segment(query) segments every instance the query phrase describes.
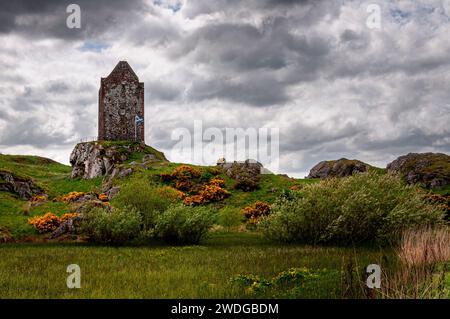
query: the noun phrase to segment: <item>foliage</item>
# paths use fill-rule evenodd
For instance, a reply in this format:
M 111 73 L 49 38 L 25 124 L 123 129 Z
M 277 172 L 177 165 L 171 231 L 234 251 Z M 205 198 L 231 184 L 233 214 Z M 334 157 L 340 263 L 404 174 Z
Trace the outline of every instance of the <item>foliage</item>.
M 241 214 L 246 218 L 248 223 L 254 225 L 258 224 L 261 218 L 269 215 L 270 211 L 270 206 L 267 202 L 258 201 L 253 204 L 244 208 L 241 210 Z
M 165 187 L 166 188 L 159 188 L 151 185 L 148 181 L 141 179 L 134 179 L 122 186 L 120 191 L 113 201 L 113 206 L 123 209 L 129 208 L 133 208 L 141 214 L 143 223 L 145 229 L 149 229 L 154 228 L 156 216 L 165 210 L 171 203 L 176 201 L 176 197 L 174 196 L 174 192 Z
M 43 195 L 37 195 L 33 196 L 30 200 L 32 202 L 43 202 L 47 200 L 47 197 Z
M 224 187 L 225 185 L 225 180 L 219 177 L 214 177 L 216 178 L 212 178 L 209 182 L 210 185 L 218 186 L 219 187 Z
M 99 200 L 100 200 L 104 202 L 108 201 L 109 198 L 107 197 L 109 196 L 103 193 L 102 193 L 98 195 Z
M 55 198 L 54 201 L 59 202 L 73 202 L 82 197 L 86 195 L 86 193 L 82 192 L 73 191 L 69 193 Z
M 198 178 L 201 176 L 201 171 L 198 169 L 190 166 L 184 165 L 182 165 L 178 167 L 172 172 L 172 178 L 180 180 L 189 180 L 193 179 Z
M 72 218 L 79 216 L 79 213 L 66 213 L 59 217 L 54 214 L 48 211 L 45 215 L 41 216 L 36 216 L 29 219 L 28 223 L 34 227 L 39 233 L 45 233 L 54 231 L 62 223 Z
M 155 233 L 160 238 L 169 243 L 180 244 L 197 244 L 206 234 L 213 224 L 213 213 L 210 208 L 204 207 L 195 207 L 185 206 L 181 204 L 175 204 L 170 206 L 166 211 L 159 215 L 156 222 Z
M 78 213 L 66 213 L 62 215 L 59 219 L 60 223 L 62 223 L 70 219 L 80 216 L 80 214 Z
M 212 202 L 216 202 L 221 201 L 231 195 L 227 190 L 222 188 L 219 186 L 212 184 L 208 184 L 203 186 L 198 195 L 194 195 L 185 197 L 183 201 L 185 205 L 198 205 Z
M 58 227 L 60 223 L 60 219 L 54 214 L 50 212 L 49 212 L 42 216 L 36 216 L 32 218 L 29 219 L 29 224 L 33 226 L 39 233 L 44 233 L 53 231 Z
M 299 192 L 295 192 L 292 199 L 280 198 L 272 207 L 272 213 L 259 224 L 260 228 L 268 238 L 280 241 L 291 242 L 348 244 L 371 241 L 375 240 L 384 243 L 396 240 L 403 229 L 424 225 L 430 225 L 442 223 L 443 212 L 441 207 L 425 201 L 422 193 L 412 186 L 406 186 L 398 177 L 390 175 L 384 175 L 368 172 L 341 179 L 334 178 L 325 180 L 319 183 L 306 186 Z
M 305 288 L 305 286 L 320 279 L 320 275 L 326 271 L 324 270 L 316 271 L 312 271 L 305 267 L 300 268 L 292 268 L 281 272 L 269 279 L 262 278 L 255 275 L 238 275 L 231 279 L 231 282 L 244 288 L 245 294 L 251 296 L 269 295 L 272 297 L 286 297 L 295 298 L 300 290 Z
M 424 195 L 426 200 L 432 203 L 434 203 L 442 206 L 443 210 L 447 213 L 445 218 L 449 221 L 450 221 L 450 196 L 449 194 L 443 195 L 430 193 L 426 193 L 428 194 Z
M 184 197 L 184 193 L 172 187 L 168 186 L 161 186 L 163 187 L 159 187 L 155 188 L 155 192 L 161 196 L 162 197 L 166 198 L 170 203 L 174 203 L 183 198 Z
M 239 210 L 239 209 L 232 207 L 223 207 L 219 212 L 217 220 L 218 224 L 226 228 L 226 230 L 230 231 L 233 227 L 236 227 L 240 225 L 242 221 L 243 217 Z
M 106 244 L 121 245 L 138 236 L 141 230 L 142 218 L 140 213 L 136 209 L 132 208 L 124 209 L 114 208 L 110 211 L 102 208 L 95 208 L 84 214 L 80 227 L 82 233 L 88 236 L 89 240 L 96 243 Z

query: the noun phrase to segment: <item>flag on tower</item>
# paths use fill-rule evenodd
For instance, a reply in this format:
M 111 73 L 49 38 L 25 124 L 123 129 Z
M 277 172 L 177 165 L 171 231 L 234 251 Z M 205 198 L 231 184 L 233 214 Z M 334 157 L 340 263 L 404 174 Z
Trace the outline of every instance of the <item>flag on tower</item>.
M 135 124 L 140 124 L 144 123 L 144 118 L 143 118 L 138 115 L 136 115 L 135 118 Z

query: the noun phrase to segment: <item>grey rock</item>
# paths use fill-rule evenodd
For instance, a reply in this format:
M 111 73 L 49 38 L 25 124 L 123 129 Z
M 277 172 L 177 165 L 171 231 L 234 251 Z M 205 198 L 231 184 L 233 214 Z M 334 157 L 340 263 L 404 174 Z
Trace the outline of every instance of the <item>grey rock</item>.
M 157 161 L 167 161 L 162 152 L 159 159 L 156 158 L 156 155 L 149 153 L 155 151 L 144 144 L 130 142 L 130 144 L 117 144 L 105 143 L 101 141 L 81 143 L 76 145 L 71 154 L 70 158 L 70 162 L 72 166 L 72 171 L 71 178 L 77 178 L 90 179 L 98 177 L 112 175 L 114 172 L 117 165 L 122 164 L 128 160 L 132 153 L 145 153 L 144 158 L 148 158 L 148 162 L 153 159 Z M 135 162 L 132 162 L 131 165 L 139 165 Z M 117 176 L 118 172 L 115 173 Z
M 44 195 L 44 191 L 30 178 L 19 176 L 15 174 L 5 170 L 0 170 L 0 190 L 8 191 L 17 194 L 21 199 L 30 200 L 33 196 L 38 195 Z
M 442 153 L 411 153 L 398 157 L 397 159 L 387 165 L 387 171 L 391 174 L 398 174 L 404 178 L 407 183 L 412 184 L 418 184 L 423 187 L 434 189 L 442 188 L 450 184 L 450 156 Z
M 154 162 L 152 161 L 157 161 L 157 159 L 155 155 L 153 154 L 148 154 L 144 155 L 142 162 L 145 163 Z
M 120 170 L 120 172 L 118 173 L 118 177 L 123 179 L 127 177 L 133 173 L 133 169 L 131 168 L 127 168 Z
M 60 224 L 58 228 L 54 231 L 52 233 L 50 236 L 51 240 L 59 237 L 64 234 L 69 233 L 73 233 L 75 229 L 75 223 L 81 220 L 83 218 L 80 216 L 76 216 L 74 217 L 69 219 Z
M 114 187 L 113 187 L 109 189 L 106 193 L 107 196 L 108 194 L 108 199 L 111 201 L 120 191 L 120 187 L 118 186 Z
M 320 162 L 311 169 L 309 174 L 306 178 L 322 178 L 320 179 L 331 177 L 341 177 L 350 176 L 357 173 L 366 172 L 371 165 L 365 163 L 358 160 L 351 160 L 344 158 L 338 160 L 324 161 Z

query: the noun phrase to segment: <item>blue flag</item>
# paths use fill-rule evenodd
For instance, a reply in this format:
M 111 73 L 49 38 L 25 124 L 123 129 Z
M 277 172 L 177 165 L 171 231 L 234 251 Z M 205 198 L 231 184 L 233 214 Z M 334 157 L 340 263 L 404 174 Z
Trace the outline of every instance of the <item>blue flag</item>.
M 143 118 L 138 115 L 136 115 L 135 118 L 135 124 L 140 124 L 144 123 L 144 118 Z

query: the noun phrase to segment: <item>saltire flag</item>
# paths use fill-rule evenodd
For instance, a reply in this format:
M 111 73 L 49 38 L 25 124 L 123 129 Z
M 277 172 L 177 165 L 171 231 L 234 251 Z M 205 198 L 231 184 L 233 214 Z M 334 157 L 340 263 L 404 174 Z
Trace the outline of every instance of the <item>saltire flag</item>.
M 144 123 L 144 118 L 143 118 L 138 115 L 136 115 L 135 118 L 135 124 L 140 124 Z

